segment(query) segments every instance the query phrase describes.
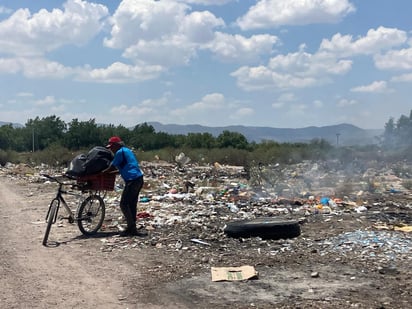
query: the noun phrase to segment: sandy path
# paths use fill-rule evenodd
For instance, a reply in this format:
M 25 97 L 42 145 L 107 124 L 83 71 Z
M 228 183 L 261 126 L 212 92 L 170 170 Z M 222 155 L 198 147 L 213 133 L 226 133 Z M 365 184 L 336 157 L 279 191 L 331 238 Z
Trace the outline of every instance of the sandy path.
M 123 283 L 120 277 L 116 277 L 116 262 L 109 266 L 108 261 L 96 247 L 96 240 L 79 239 L 56 247 L 43 247 L 41 243 L 45 226 L 43 220 L 51 194 L 36 193 L 35 187 L 30 194 L 26 188 L 10 184 L 5 178 L 0 178 L 0 249 L 1 253 L 0 262 L 0 284 L 1 294 L 0 303 L 2 308 L 103 308 L 128 308 L 126 296 L 122 290 Z M 61 237 L 67 240 L 76 236 L 76 226 L 68 226 L 67 231 Z M 56 238 L 60 230 L 53 225 L 50 238 Z

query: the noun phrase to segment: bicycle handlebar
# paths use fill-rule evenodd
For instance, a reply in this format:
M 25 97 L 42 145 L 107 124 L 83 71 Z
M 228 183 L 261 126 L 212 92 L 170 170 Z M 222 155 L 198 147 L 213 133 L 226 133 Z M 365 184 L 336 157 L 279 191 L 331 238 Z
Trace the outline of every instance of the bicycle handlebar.
M 40 175 L 58 183 L 60 186 L 67 185 L 71 185 L 72 189 L 80 190 L 84 190 L 85 189 L 83 184 L 79 184 L 71 182 L 64 182 L 58 179 L 57 177 L 49 175 L 50 174 L 40 174 Z M 71 180 L 73 180 L 73 178 L 69 177 L 66 175 L 62 175 L 60 176 L 66 177 Z
M 50 176 L 52 175 L 42 173 L 42 174 L 39 175 L 45 177 L 62 185 L 66 184 L 70 184 L 69 183 L 65 183 L 57 178 L 56 176 Z M 62 176 L 64 176 L 63 174 Z
M 42 176 L 57 182 L 59 182 L 58 179 L 50 175 L 46 174 L 40 174 L 40 176 Z

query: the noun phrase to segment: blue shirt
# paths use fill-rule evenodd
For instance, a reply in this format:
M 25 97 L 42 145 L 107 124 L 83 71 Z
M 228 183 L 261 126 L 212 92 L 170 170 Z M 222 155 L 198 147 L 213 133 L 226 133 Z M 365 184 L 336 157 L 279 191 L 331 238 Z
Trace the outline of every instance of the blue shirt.
M 139 163 L 134 154 L 129 148 L 123 146 L 115 153 L 114 158 L 111 164 L 116 167 L 119 171 L 124 181 L 128 181 L 137 179 L 139 177 L 144 175 L 139 166 Z

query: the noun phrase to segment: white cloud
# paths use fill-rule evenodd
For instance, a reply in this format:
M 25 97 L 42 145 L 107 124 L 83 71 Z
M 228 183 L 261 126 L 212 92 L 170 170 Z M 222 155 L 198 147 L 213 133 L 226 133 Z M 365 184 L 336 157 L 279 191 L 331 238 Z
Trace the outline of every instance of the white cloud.
M 247 91 L 260 90 L 304 88 L 319 85 L 330 82 L 330 76 L 344 74 L 350 70 L 352 65 L 352 61 L 346 60 L 339 60 L 330 55 L 324 53 L 312 54 L 307 53 L 302 50 L 301 51 L 284 55 L 279 55 L 270 59 L 268 66 L 249 67 L 244 66 L 235 71 L 231 75 L 237 79 L 238 86 Z
M 295 94 L 291 93 L 285 93 L 281 94 L 278 98 L 279 101 L 287 102 L 291 102 L 296 100 L 296 98 Z
M 248 38 L 237 34 L 233 35 L 220 32 L 216 32 L 215 39 L 207 46 L 217 57 L 223 61 L 249 62 L 258 60 L 261 55 L 269 55 L 272 51 L 273 45 L 279 41 L 276 36 L 266 34 L 258 35 L 254 35 Z
M 376 29 L 370 29 L 364 37 L 360 37 L 354 40 L 352 35 L 342 35 L 339 33 L 334 35 L 331 40 L 323 39 L 319 49 L 320 52 L 330 52 L 337 56 L 342 57 L 357 55 L 370 55 L 375 54 L 383 50 L 404 44 L 407 40 L 407 32 L 392 28 L 380 27 Z
M 238 0 L 177 0 L 178 2 L 182 2 L 190 4 L 203 5 L 222 5 Z
M 412 48 L 406 48 L 408 49 L 394 50 L 389 51 L 385 54 L 381 55 L 376 55 L 374 58 L 376 67 L 383 70 L 395 70 L 399 69 L 404 70 L 412 70 Z
M 107 20 L 108 10 L 105 6 L 79 0 L 69 0 L 63 4 L 64 9 L 42 10 L 32 15 L 28 9 L 20 9 L 0 23 L 0 54 L 10 54 L 13 58 L 0 58 L 0 73 L 22 74 L 30 78 L 64 78 L 71 77 L 77 81 L 90 81 L 104 83 L 132 83 L 156 78 L 171 67 L 187 65 L 196 58 L 199 50 L 210 51 L 219 61 L 232 62 L 255 63 L 273 52 L 273 45 L 278 43 L 278 37 L 267 34 L 254 35 L 247 37 L 237 34 L 227 34 L 223 32 L 216 32 L 216 28 L 226 28 L 224 20 L 207 11 L 198 11 L 190 12 L 190 7 L 183 2 L 169 1 L 147 1 L 123 0 L 111 18 Z M 55 61 L 50 61 L 45 58 L 47 53 L 67 45 L 84 45 L 103 30 L 104 23 L 110 20 L 111 36 L 104 39 L 103 43 L 106 47 L 123 50 L 122 56 L 131 63 L 125 63 L 120 60 L 99 68 L 93 68 L 87 64 L 77 67 L 66 66 Z M 204 4 L 223 4 L 227 1 L 205 1 Z M 16 34 L 10 40 L 10 33 Z
M 0 22 L 0 53 L 4 54 L 24 56 L 42 55 L 47 52 L 57 49 L 65 45 L 71 44 L 80 46 L 84 44 L 101 31 L 102 27 L 102 19 L 108 15 L 108 9 L 102 5 L 79 0 L 68 0 L 64 5 L 64 10 L 56 9 L 49 11 L 43 9 L 32 15 L 28 9 L 20 9 L 15 12 L 7 19 Z
M 156 99 L 147 99 L 142 101 L 140 105 L 141 106 L 154 107 L 156 108 L 163 107 L 167 106 L 168 101 L 169 93 L 165 93 L 163 97 Z
M 107 67 L 108 68 L 87 70 L 80 71 L 76 78 L 77 80 L 82 81 L 88 81 L 106 83 L 130 83 L 134 82 L 147 80 L 152 79 L 158 77 L 163 70 L 160 66 L 155 65 L 151 66 L 133 66 L 118 62 L 116 62 Z
M 271 104 L 272 107 L 276 109 L 279 109 L 283 107 L 288 103 L 292 102 L 296 100 L 296 96 L 292 93 L 283 93 L 278 97 L 276 101 Z
M 343 99 L 345 98 L 341 99 L 337 102 L 337 106 L 342 108 L 345 107 L 354 105 L 358 103 L 356 100 L 350 99 Z
M 205 95 L 201 100 L 201 101 L 196 102 L 186 107 L 188 108 L 186 109 L 199 111 L 216 110 L 222 109 L 225 105 L 225 98 L 223 94 L 219 93 L 213 93 L 211 94 Z
M 396 76 L 394 76 L 391 80 L 391 81 L 396 82 L 412 82 L 412 73 L 407 73 L 409 74 L 404 74 Z
M 146 39 L 138 39 L 128 47 L 123 54 L 124 57 L 130 59 L 136 63 L 158 64 L 167 67 L 182 65 L 187 65 L 196 55 L 197 49 L 213 40 L 215 36 L 213 29 L 216 27 L 224 26 L 224 21 L 216 17 L 209 12 L 194 12 L 188 15 L 183 15 L 182 11 L 180 20 L 169 18 L 170 25 L 166 27 L 164 32 L 153 35 Z M 152 29 L 147 29 L 147 31 L 152 31 Z
M 387 86 L 387 82 L 385 81 L 374 81 L 374 82 L 368 85 L 363 86 L 355 87 L 351 89 L 352 92 L 356 92 L 375 93 L 382 93 L 391 91 Z
M 374 58 L 376 66 L 381 69 L 401 69 L 412 69 L 412 49 L 392 50 L 383 55 L 377 54 L 382 51 L 407 43 L 407 37 L 406 32 L 391 28 L 380 27 L 376 29 L 370 29 L 364 37 L 360 37 L 355 40 L 349 35 L 343 36 L 339 34 L 334 35 L 331 40 L 324 39 L 320 45 L 318 52 L 312 54 L 305 52 L 305 44 L 301 45 L 298 52 L 275 56 L 271 58 L 267 66 L 252 67 L 244 66 L 232 73 L 232 76 L 236 78 L 239 87 L 247 91 L 278 89 L 304 88 L 316 86 L 331 82 L 333 76 L 345 74 L 352 69 L 353 61 L 344 57 L 360 55 L 375 55 Z
M 348 14 L 355 11 L 355 7 L 348 0 L 311 0 L 301 1 L 279 0 L 259 0 L 256 5 L 252 6 L 246 14 L 237 20 L 239 27 L 243 30 L 277 27 L 284 25 L 303 25 L 317 23 L 334 23 L 338 22 Z
M 119 6 L 111 20 L 112 26 L 111 37 L 104 40 L 104 44 L 110 48 L 125 49 L 123 56 L 135 63 L 156 64 L 168 67 L 188 64 L 192 58 L 196 57 L 197 50 L 210 43 L 215 37 L 214 28 L 226 26 L 224 21 L 207 11 L 201 12 L 197 11 L 188 13 L 189 7 L 184 4 L 171 1 L 140 1 L 124 0 Z
M 83 81 L 103 83 L 130 83 L 153 79 L 159 76 L 164 70 L 160 65 L 128 65 L 120 62 L 116 62 L 105 68 L 92 69 L 88 66 L 75 68 L 67 67 L 59 63 L 40 58 L 9 58 L 11 59 L 0 58 L 0 73 L 15 74 L 20 73 L 28 78 L 35 79 L 44 78 L 63 79 L 68 77 L 72 77 L 78 81 Z
M 279 109 L 285 106 L 285 102 L 278 101 L 271 104 L 271 106 L 275 109 Z
M 188 42 L 200 44 L 210 42 L 214 37 L 214 33 L 213 29 L 219 27 L 225 26 L 225 22 L 220 18 L 215 17 L 213 14 L 207 11 L 201 12 L 193 12 L 185 17 L 179 24 L 179 34 L 184 36 Z
M 116 106 L 112 108 L 111 107 L 110 113 L 116 117 L 123 117 L 130 118 L 139 117 L 143 118 L 152 112 L 154 112 L 154 109 L 150 107 L 134 106 L 128 106 L 123 104 L 123 105 Z
M 54 105 L 56 102 L 56 100 L 54 96 L 46 96 L 45 98 L 37 100 L 33 103 L 37 106 L 47 106 Z
M 230 117 L 228 118 L 235 120 L 244 119 L 251 116 L 256 113 L 255 112 L 254 109 L 248 107 L 244 107 L 236 110 L 228 116 Z
M 200 100 L 186 106 L 177 108 L 173 108 L 170 103 L 171 93 L 165 92 L 162 97 L 146 99 L 139 103 L 134 105 L 121 104 L 111 109 L 110 113 L 122 118 L 122 123 L 127 123 L 133 125 L 140 122 L 149 121 L 157 121 L 165 123 L 169 123 L 172 118 L 174 123 L 192 121 L 199 124 L 203 121 L 210 120 L 206 115 L 213 114 L 215 119 L 220 119 L 219 115 L 223 115 L 223 117 L 240 119 L 248 116 L 252 114 L 254 110 L 247 108 L 237 108 L 237 105 L 229 103 L 221 93 L 212 93 L 204 96 Z
M 185 19 L 186 11 L 190 8 L 186 5 L 171 1 L 145 1 L 123 0 L 115 12 L 110 22 L 112 26 L 111 33 L 111 37 L 104 40 L 105 45 L 109 47 L 123 49 L 135 45 L 141 40 L 145 41 L 158 40 L 165 37 L 169 37 L 178 32 L 180 23 Z
M 29 78 L 45 78 L 52 77 L 56 79 L 61 79 L 75 73 L 75 69 L 69 68 L 64 66 L 57 62 L 51 61 L 41 58 L 24 58 L 20 57 L 18 58 L 0 58 L 0 73 L 4 73 L 13 74 L 21 73 L 25 76 Z
M 5 74 L 3 73 L 11 74 L 15 74 L 22 71 L 23 66 L 18 59 L 14 59 L 0 58 L 0 73 Z
M 346 73 L 351 68 L 352 62 L 348 60 L 338 60 L 333 56 L 320 53 L 312 54 L 302 51 L 294 53 L 290 53 L 286 55 L 279 55 L 270 59 L 268 67 L 272 70 L 278 72 L 294 72 L 298 76 L 304 77 L 306 76 L 335 75 L 340 75 Z
M 180 41 L 181 38 L 177 37 L 175 38 L 170 38 L 162 40 L 140 41 L 136 44 L 126 49 L 123 55 L 126 58 L 130 59 L 135 63 L 144 65 L 153 64 L 159 65 L 165 68 L 173 66 L 184 65 L 188 64 L 192 58 L 196 55 L 196 48 L 184 40 Z
M 322 108 L 324 105 L 323 101 L 319 100 L 315 100 L 314 102 L 313 100 L 313 104 L 315 108 Z
M 308 108 L 309 107 L 305 104 L 297 104 L 295 105 L 291 105 L 291 111 L 292 109 L 293 113 L 297 113 L 301 114 L 305 112 Z
M 19 97 L 32 97 L 34 96 L 33 93 L 23 92 L 19 92 L 21 93 L 17 93 L 16 96 Z
M 183 123 L 188 122 L 192 123 L 213 125 L 222 121 L 222 119 L 235 119 L 240 120 L 241 118 L 246 119 L 255 112 L 254 110 L 248 107 L 242 107 L 236 103 L 226 99 L 224 95 L 220 93 L 211 93 L 203 97 L 198 101 L 183 107 L 171 110 L 169 116 L 173 118 L 175 123 Z M 212 117 L 208 116 L 212 114 Z

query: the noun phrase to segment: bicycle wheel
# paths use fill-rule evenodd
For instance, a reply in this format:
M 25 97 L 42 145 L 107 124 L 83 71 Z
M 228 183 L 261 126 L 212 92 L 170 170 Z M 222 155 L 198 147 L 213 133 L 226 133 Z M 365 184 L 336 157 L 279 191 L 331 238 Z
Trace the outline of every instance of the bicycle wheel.
M 56 198 L 55 198 L 51 201 L 46 218 L 47 225 L 42 244 L 45 246 L 47 245 L 48 238 L 51 228 L 52 224 L 56 221 L 57 214 L 60 203 L 60 200 Z
M 77 213 L 77 221 L 79 229 L 84 235 L 91 235 L 97 232 L 101 227 L 103 223 L 105 215 L 105 204 L 103 200 L 100 196 L 96 195 L 91 195 L 84 200 L 79 207 Z

